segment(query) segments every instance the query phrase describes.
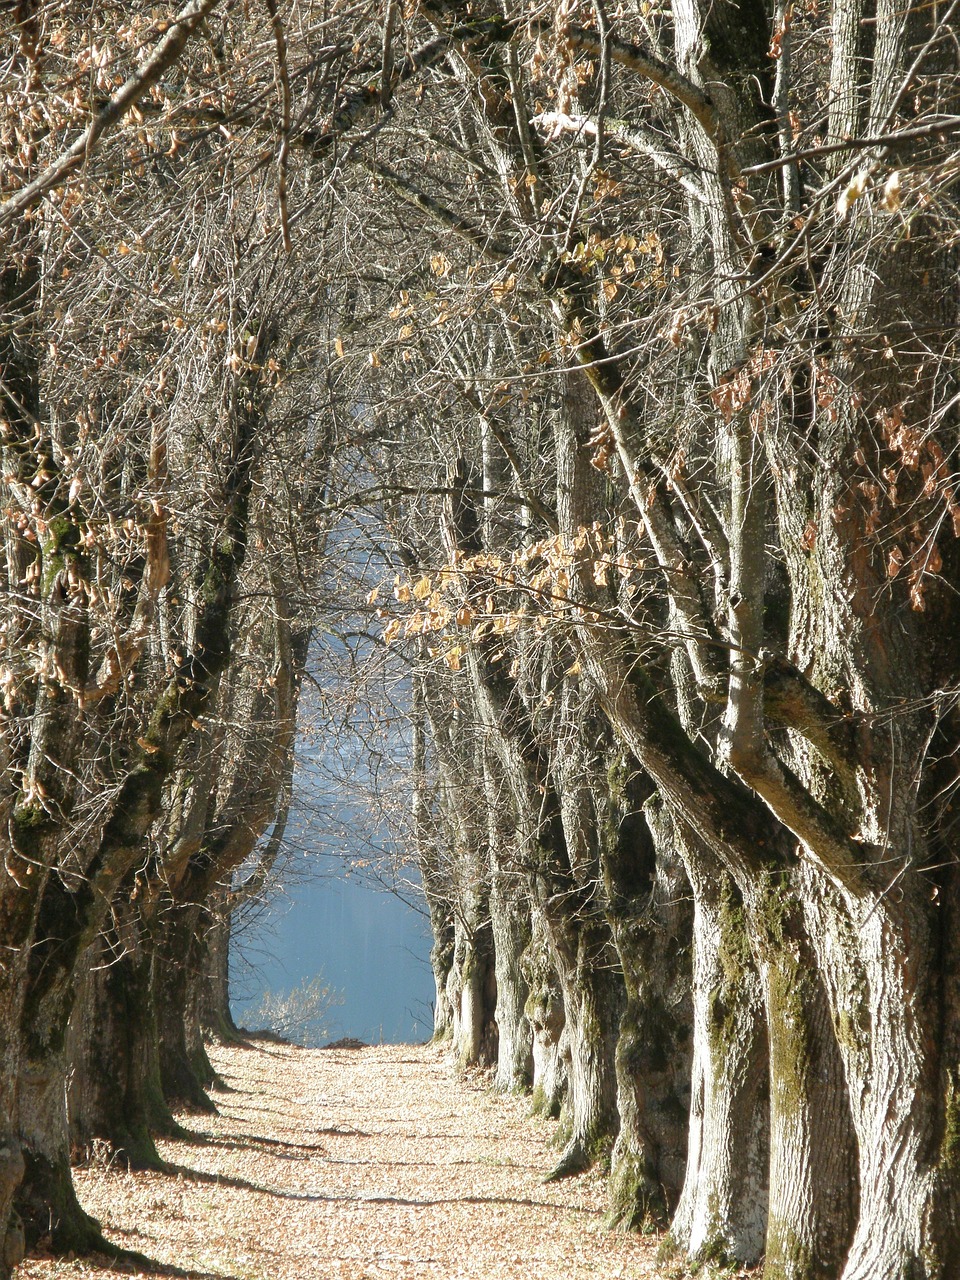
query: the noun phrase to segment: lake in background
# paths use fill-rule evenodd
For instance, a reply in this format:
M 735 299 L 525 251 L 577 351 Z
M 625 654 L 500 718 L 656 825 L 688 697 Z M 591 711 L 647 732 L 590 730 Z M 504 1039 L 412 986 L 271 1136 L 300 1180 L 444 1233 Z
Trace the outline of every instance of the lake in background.
M 371 651 L 382 660 L 387 651 L 359 637 L 351 650 L 330 632 L 317 635 L 310 656 L 316 677 L 305 683 L 301 696 L 292 802 L 284 833 L 284 853 L 265 903 L 241 914 L 231 947 L 231 1001 L 237 1025 L 248 1025 L 265 991 L 285 994 L 320 976 L 343 1000 L 324 1015 L 324 1041 L 353 1036 L 368 1043 L 417 1043 L 432 1036 L 435 991 L 429 957 L 432 940 L 416 869 L 404 865 L 405 821 L 409 811 L 409 720 L 405 707 L 409 695 L 403 668 L 384 677 L 392 698 L 374 706 L 353 698 L 357 667 L 367 665 Z M 319 1027 L 312 1025 L 306 1038 L 316 1044 Z M 383 886 L 397 885 L 402 897 Z M 237 875 L 242 882 L 250 866 Z
M 245 1025 L 245 1013 L 257 1004 L 264 990 L 284 993 L 319 974 L 343 996 L 343 1004 L 330 1009 L 326 1019 L 329 1040 L 351 1035 L 368 1043 L 417 1043 L 432 1036 L 434 987 L 429 958 L 431 943 L 427 917 L 380 886 L 344 869 L 339 875 L 324 874 L 304 879 L 276 897 L 238 939 L 231 956 L 231 1001 L 237 1025 Z M 404 891 L 411 896 L 417 889 L 408 885 Z

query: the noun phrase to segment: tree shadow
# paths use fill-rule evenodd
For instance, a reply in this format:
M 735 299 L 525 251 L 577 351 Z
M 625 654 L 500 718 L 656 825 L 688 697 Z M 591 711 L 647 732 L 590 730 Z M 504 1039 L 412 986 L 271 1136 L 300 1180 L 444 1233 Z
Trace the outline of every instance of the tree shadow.
M 267 1187 L 236 1176 L 199 1170 L 169 1162 L 163 1173 L 167 1176 L 182 1178 L 186 1182 L 199 1183 L 245 1191 L 282 1198 L 286 1198 L 283 1193 L 273 1188 Z
M 95 1252 L 83 1255 L 83 1263 L 91 1269 L 157 1277 L 157 1280 L 242 1280 L 242 1278 L 226 1272 L 210 1272 L 203 1270 L 178 1267 L 174 1264 L 164 1263 L 118 1244 L 114 1253 Z M 33 1253 L 32 1257 L 42 1256 Z
M 168 1175 L 181 1177 L 187 1181 L 223 1186 L 239 1190 L 245 1190 L 279 1199 L 305 1203 L 354 1204 L 386 1204 L 415 1208 L 427 1208 L 468 1204 L 513 1206 L 590 1213 L 589 1209 L 579 1210 L 568 1205 L 524 1197 L 494 1196 L 471 1196 L 424 1198 L 410 1198 L 372 1193 L 342 1194 L 327 1194 L 316 1192 L 289 1190 L 261 1185 L 232 1175 L 216 1174 L 170 1163 L 167 1170 Z M 363 1162 L 371 1166 L 397 1162 Z
M 285 1151 L 323 1154 L 328 1149 L 320 1143 L 313 1144 L 287 1141 L 280 1139 L 262 1137 L 258 1135 L 242 1133 L 227 1135 L 210 1134 L 194 1131 L 185 1142 L 189 1145 L 206 1148 L 220 1148 L 226 1150 L 255 1150 L 265 1147 L 271 1152 L 282 1157 Z M 321 1130 L 317 1133 L 330 1132 Z

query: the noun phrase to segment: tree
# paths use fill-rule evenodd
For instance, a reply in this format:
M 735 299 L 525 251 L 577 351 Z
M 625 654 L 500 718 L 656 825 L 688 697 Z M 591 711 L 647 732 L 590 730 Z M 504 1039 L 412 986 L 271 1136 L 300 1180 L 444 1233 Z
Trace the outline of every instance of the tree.
M 577 424 L 570 449 L 617 477 L 652 563 L 648 588 L 601 610 L 588 522 L 562 525 L 551 595 L 569 603 L 569 629 L 610 724 L 655 783 L 688 850 L 701 956 L 711 947 L 707 920 L 722 928 L 713 954 L 756 970 L 770 1059 L 769 1213 L 764 1234 L 746 1205 L 727 1195 L 721 1217 L 679 1242 L 693 1254 L 720 1247 L 749 1261 L 764 1245 L 771 1274 L 947 1275 L 954 1262 L 951 1150 L 953 1012 L 950 903 L 955 877 L 941 763 L 954 751 L 956 667 L 939 639 L 953 623 L 955 398 L 951 395 L 956 296 L 936 283 L 951 277 L 954 171 L 946 145 L 957 88 L 948 14 L 881 9 L 865 28 L 853 5 L 826 14 L 692 6 L 612 22 L 600 7 L 563 12 L 552 30 L 520 8 L 509 16 L 434 3 L 420 10 L 446 44 L 429 89 L 456 127 L 431 135 L 440 156 L 431 179 L 412 167 L 422 152 L 397 103 L 393 133 L 366 165 L 380 191 L 407 202 L 443 236 L 447 301 L 422 299 L 435 324 L 477 313 L 484 280 L 512 326 L 554 335 L 544 346 L 583 368 L 602 416 L 598 429 Z M 491 566 L 464 549 L 449 565 L 489 596 Z M 699 1069 L 715 1059 L 702 1039 L 725 1012 L 714 994 L 695 1033 Z M 753 1079 L 755 1070 L 710 1088 L 722 1109 Z M 534 350 L 525 366 L 496 370 L 506 389 L 537 369 Z M 527 109 L 550 86 L 559 88 L 557 111 Z M 766 1050 L 736 1031 L 744 1067 Z M 470 157 L 468 182 L 446 166 L 457 153 Z M 487 723 L 516 722 L 504 696 Z M 521 549 L 494 570 L 520 576 Z M 761 1151 L 758 1136 L 737 1132 L 738 1149 Z M 858 1205 L 847 1195 L 851 1162 L 857 1161 Z M 525 765 L 516 757 L 507 772 L 519 787 Z M 605 534 L 610 509 L 593 506 Z
M 51 1228 L 57 1248 L 108 1247 L 71 1191 L 64 1103 L 68 1023 L 87 956 L 115 904 L 111 927 L 125 935 L 138 917 L 136 875 L 183 758 L 215 710 L 232 657 L 231 636 L 251 528 L 266 547 L 255 488 L 277 464 L 274 447 L 295 437 L 274 410 L 295 411 L 281 365 L 295 345 L 289 330 L 279 342 L 270 288 L 296 296 L 278 277 L 287 258 L 281 227 L 262 242 L 263 187 L 256 174 L 238 172 L 240 146 L 212 146 L 209 122 L 188 112 L 190 165 L 168 120 L 218 78 L 226 46 L 238 54 L 253 31 L 225 19 L 212 46 L 190 60 L 182 56 L 187 39 L 215 9 L 202 3 L 176 18 L 155 54 L 125 81 L 123 71 L 150 30 L 150 14 L 105 15 L 81 29 L 66 6 L 38 17 L 28 5 L 13 13 L 18 96 L 8 99 L 4 141 L 23 170 L 5 168 L 5 221 L 19 212 L 3 261 L 4 486 L 6 522 L 4 793 L 7 839 L 3 890 L 4 944 L 17 958 L 3 973 L 5 1152 L 0 1220 L 15 1239 L 24 1220 L 28 1243 Z M 70 146 L 34 184 L 29 179 L 75 124 L 68 103 L 82 122 L 91 105 L 98 112 L 79 149 Z M 142 989 L 129 982 L 113 998 L 139 1008 Z M 78 61 L 91 73 L 82 90 L 65 93 Z M 219 221 L 203 218 L 205 189 L 221 200 Z M 60 185 L 85 159 L 84 188 Z M 291 698 L 275 711 L 290 742 Z M 103 140 L 125 111 L 135 128 Z M 155 133 L 144 120 L 160 108 L 169 114 Z M 286 682 L 296 681 L 295 661 L 280 665 Z M 147 1101 L 149 1080 L 139 1082 L 141 1115 Z M 125 1143 L 148 1141 L 127 1125 Z M 100 112 L 96 98 L 121 86 Z

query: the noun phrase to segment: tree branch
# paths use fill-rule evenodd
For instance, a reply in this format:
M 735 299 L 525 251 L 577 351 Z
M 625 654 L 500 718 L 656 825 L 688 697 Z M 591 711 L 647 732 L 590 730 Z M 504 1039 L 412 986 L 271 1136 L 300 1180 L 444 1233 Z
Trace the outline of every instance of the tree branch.
M 466 242 L 486 257 L 498 261 L 503 261 L 511 257 L 511 248 L 487 235 L 471 221 L 442 204 L 422 189 L 385 165 L 373 162 L 362 162 L 362 167 L 396 193 L 407 203 L 418 209 L 430 219 Z
M 60 185 L 91 156 L 102 136 L 119 122 L 178 59 L 197 28 L 216 7 L 220 0 L 192 0 L 177 16 L 149 59 L 141 64 L 107 103 L 93 118 L 85 131 L 65 152 L 34 180 L 0 205 L 0 229 L 8 226 L 52 190 Z

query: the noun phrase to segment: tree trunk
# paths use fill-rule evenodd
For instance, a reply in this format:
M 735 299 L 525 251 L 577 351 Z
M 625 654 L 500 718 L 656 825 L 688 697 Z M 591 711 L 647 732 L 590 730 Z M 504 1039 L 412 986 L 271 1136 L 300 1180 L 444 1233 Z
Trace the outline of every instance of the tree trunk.
M 454 950 L 453 925 L 449 914 L 438 922 L 435 917 L 439 914 L 435 904 L 430 906 L 431 924 L 434 940 L 430 955 L 431 965 L 435 983 L 434 1026 L 434 1039 L 443 1040 L 452 1037 L 453 1021 L 453 1009 L 446 989 L 453 962 Z
M 805 926 L 799 895 L 785 877 L 778 883 L 772 878 L 751 887 L 744 920 L 759 966 L 765 1005 L 770 1061 L 770 1159 L 765 1271 L 774 1280 L 831 1280 L 838 1274 L 850 1243 L 856 1209 L 856 1174 L 855 1141 L 843 1068 L 834 1033 L 827 996 Z
M 84 1211 L 78 1201 L 71 1177 L 65 1083 L 67 1064 L 63 1042 L 47 1049 L 46 1054 L 31 1053 L 29 1064 L 21 1068 L 20 1095 L 20 1121 L 25 1172 L 16 1197 L 16 1208 L 23 1222 L 27 1247 L 33 1249 L 40 1241 L 47 1241 L 57 1253 L 98 1251 L 111 1252 L 101 1233 L 99 1222 Z
M 19 1083 L 21 1006 L 25 974 L 25 949 L 15 954 L 0 969 L 0 1276 L 5 1278 L 23 1256 L 24 1241 L 22 1220 L 14 1208 L 15 1195 L 22 1180 L 25 1168 L 19 1133 Z
M 532 1082 L 532 1031 L 525 1012 L 529 991 L 523 971 L 522 958 L 530 938 L 530 910 L 523 876 L 518 866 L 512 836 L 503 817 L 504 810 L 501 782 L 494 761 L 485 754 L 483 764 L 488 826 L 489 872 L 489 908 L 494 951 L 496 986 L 496 1016 L 498 1043 L 495 1088 L 500 1091 L 521 1092 L 528 1090 Z
M 162 929 L 155 943 L 154 983 L 161 1079 L 164 1096 L 171 1105 L 178 1104 L 206 1113 L 215 1112 L 215 1106 L 205 1091 L 205 1086 L 213 1083 L 213 1073 L 204 1054 L 197 1058 L 198 1041 L 202 1048 L 197 1005 L 197 966 L 200 958 L 197 937 L 202 911 L 198 905 L 172 905 L 159 913 Z
M 631 1229 L 665 1218 L 678 1202 L 686 1165 L 692 1037 L 691 971 L 692 921 L 689 884 L 674 846 L 673 827 L 655 796 L 646 800 L 650 787 L 625 753 L 611 751 L 608 756 L 609 808 L 602 826 L 608 916 L 624 976 L 628 1002 L 620 1024 L 616 1061 L 620 1127 L 611 1162 L 609 1226 Z
M 203 1018 L 204 1005 L 207 991 L 209 962 L 208 939 L 211 926 L 210 914 L 205 904 L 200 910 L 193 938 L 192 958 L 187 970 L 187 1000 L 184 1015 L 184 1036 L 188 1057 L 203 1088 L 222 1088 L 224 1083 L 216 1071 L 208 1054 Z
M 433 1038 L 439 1040 L 452 1035 L 453 1011 L 447 993 L 447 983 L 453 961 L 454 945 L 453 906 L 451 898 L 451 881 L 444 856 L 441 825 L 433 819 L 427 764 L 427 735 L 428 719 L 425 708 L 427 700 L 422 678 L 415 678 L 412 685 L 411 738 L 412 832 L 415 851 L 429 913 L 433 941 L 430 958 L 435 988 Z M 437 752 L 441 752 L 442 744 L 436 743 Z
M 560 713 L 553 738 L 551 768 L 559 804 L 563 849 L 540 849 L 532 880 L 532 890 L 537 894 L 562 993 L 569 1058 L 569 1087 L 564 1110 L 567 1144 L 551 1177 L 567 1176 L 609 1156 L 620 1125 L 617 1107 L 616 1044 L 626 998 L 623 977 L 605 911 L 606 904 L 602 870 L 598 791 L 605 795 L 607 784 L 592 748 L 599 727 L 591 713 L 590 698 L 567 676 L 560 692 Z
M 525 1016 L 531 1028 L 532 1044 L 532 1098 L 534 1113 L 558 1118 L 568 1085 L 568 1054 L 563 1001 L 540 909 L 534 905 L 531 914 L 531 937 L 520 961 L 528 989 Z
M 958 1153 L 957 1058 L 960 1009 L 957 980 L 960 951 L 955 920 L 956 868 L 949 868 L 950 887 L 942 905 L 931 901 L 928 886 L 913 883 L 898 901 L 872 894 L 860 902 L 846 900 L 832 888 L 812 886 L 807 906 L 821 964 L 830 981 L 840 1047 L 848 1077 L 852 1113 L 858 1141 L 860 1203 L 857 1225 L 841 1280 L 947 1280 L 960 1268 L 960 1234 L 958 1230 Z
M 766 1232 L 768 1171 L 768 1056 L 759 980 L 747 938 L 739 895 L 729 875 L 702 844 L 675 824 L 675 836 L 693 892 L 693 1048 L 688 1156 L 683 1188 L 670 1231 L 676 1248 L 692 1261 L 729 1260 L 752 1266 L 763 1255 Z
M 69 1024 L 68 1050 L 72 1068 L 67 1091 L 71 1154 L 82 1161 L 102 1152 L 119 1158 L 132 1168 L 165 1168 L 153 1141 L 153 1134 L 179 1132 L 162 1094 L 152 991 L 152 957 L 149 947 L 144 946 L 140 926 L 127 904 L 128 920 L 106 937 L 101 936 L 87 952 L 77 1002 Z
M 530 931 L 529 906 L 508 873 L 493 871 L 491 880 L 490 911 L 494 950 L 496 985 L 496 1020 L 498 1031 L 498 1045 L 495 1089 L 506 1092 L 526 1092 L 532 1085 L 532 1031 L 525 1012 L 529 991 L 522 967 L 522 958 L 529 941 Z
M 461 1067 L 476 1065 L 489 1066 L 497 1062 L 497 1038 L 495 1017 L 496 993 L 493 948 L 489 917 L 475 909 L 468 920 L 456 919 L 453 957 L 445 991 L 452 1011 L 452 1044 L 456 1062 Z
M 29 956 L 19 1032 L 21 1046 L 19 1100 L 19 1122 L 25 1169 L 16 1204 L 24 1225 L 28 1247 L 47 1237 L 57 1252 L 98 1250 L 109 1253 L 112 1248 L 100 1233 L 99 1224 L 79 1206 L 71 1178 L 66 1092 L 67 1070 L 67 1026 L 75 1002 L 77 969 L 96 909 L 90 884 L 86 881 L 72 893 L 58 876 L 51 874 L 46 884 L 38 919 L 38 934 Z
M 606 921 L 579 922 L 575 939 L 556 944 L 557 928 L 546 924 L 557 959 L 564 1009 L 567 1050 L 568 1088 L 561 1117 L 560 1137 L 566 1141 L 563 1152 L 547 1181 L 575 1174 L 609 1156 L 619 1127 L 615 1063 L 618 1028 L 624 1004 L 623 982 Z
M 204 935 L 205 953 L 202 966 L 203 982 L 201 997 L 200 1019 L 202 1031 L 212 1039 L 223 1044 L 243 1043 L 243 1038 L 234 1020 L 230 1004 L 229 959 L 232 928 L 232 910 L 225 893 L 219 892 L 212 903 L 208 905 L 208 927 Z

